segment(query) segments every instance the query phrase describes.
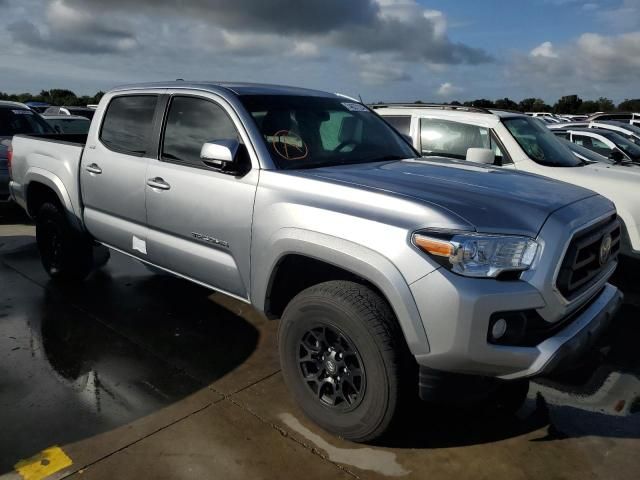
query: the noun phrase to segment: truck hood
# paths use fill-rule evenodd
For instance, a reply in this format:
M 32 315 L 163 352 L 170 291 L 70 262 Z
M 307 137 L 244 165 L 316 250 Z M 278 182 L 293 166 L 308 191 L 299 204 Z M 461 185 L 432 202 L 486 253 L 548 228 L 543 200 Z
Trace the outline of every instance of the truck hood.
M 316 178 L 412 199 L 423 204 L 438 208 L 454 217 L 452 221 L 458 224 L 463 220 L 478 232 L 487 233 L 517 234 L 536 237 L 548 217 L 555 211 L 568 205 L 596 195 L 590 190 L 539 176 L 449 159 L 431 158 L 427 160 L 411 160 L 320 168 L 300 171 L 295 173 L 303 176 Z

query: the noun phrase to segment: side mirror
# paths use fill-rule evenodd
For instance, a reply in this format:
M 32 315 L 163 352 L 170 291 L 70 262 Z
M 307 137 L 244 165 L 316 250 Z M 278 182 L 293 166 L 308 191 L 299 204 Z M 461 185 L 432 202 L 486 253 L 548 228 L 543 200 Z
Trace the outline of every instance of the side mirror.
M 625 159 L 625 155 L 619 150 L 617 149 L 613 149 L 608 157 L 616 163 L 620 163 Z
M 202 147 L 200 155 L 201 160 L 208 166 L 216 169 L 223 170 L 230 165 L 236 162 L 237 155 L 240 148 L 240 143 L 234 139 L 228 140 L 218 140 L 205 143 Z
M 494 164 L 495 160 L 495 155 L 494 151 L 490 149 L 480 148 L 468 148 L 466 156 L 466 160 L 470 162 L 485 164 Z

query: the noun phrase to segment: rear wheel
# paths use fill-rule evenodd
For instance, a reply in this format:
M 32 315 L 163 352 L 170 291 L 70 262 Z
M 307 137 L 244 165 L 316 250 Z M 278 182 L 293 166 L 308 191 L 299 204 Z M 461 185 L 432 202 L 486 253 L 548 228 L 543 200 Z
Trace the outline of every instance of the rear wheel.
M 326 430 L 353 441 L 368 441 L 381 436 L 390 426 L 399 402 L 401 365 L 406 348 L 393 313 L 386 302 L 368 287 L 348 281 L 331 281 L 311 287 L 297 295 L 286 308 L 281 321 L 279 333 L 279 347 L 284 378 L 294 397 L 306 415 Z
M 93 242 L 83 234 L 75 230 L 60 207 L 53 203 L 44 203 L 39 210 L 36 219 L 36 237 L 43 267 L 50 276 L 55 279 L 80 281 L 86 278 L 94 266 L 93 255 Z

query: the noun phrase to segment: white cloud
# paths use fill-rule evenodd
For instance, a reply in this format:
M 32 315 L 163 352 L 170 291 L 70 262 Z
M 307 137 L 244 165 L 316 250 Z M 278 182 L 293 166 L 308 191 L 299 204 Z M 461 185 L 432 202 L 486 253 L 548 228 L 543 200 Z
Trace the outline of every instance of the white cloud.
M 530 53 L 531 56 L 535 57 L 558 58 L 558 54 L 554 50 L 552 42 L 547 41 L 534 48 Z
M 583 34 L 571 42 L 558 46 L 545 42 L 534 49 L 527 55 L 517 54 L 507 66 L 507 75 L 521 86 L 532 91 L 546 90 L 557 95 L 565 95 L 571 93 L 580 93 L 591 96 L 615 96 L 618 91 L 629 92 L 629 88 L 640 75 L 640 31 L 611 36 L 592 33 Z
M 620 6 L 611 10 L 603 10 L 600 15 L 609 25 L 618 30 L 632 30 L 640 28 L 640 0 L 623 0 Z
M 437 95 L 443 97 L 448 97 L 455 94 L 462 92 L 464 90 L 461 88 L 456 86 L 449 82 L 445 82 L 440 85 L 436 92 Z
M 353 60 L 359 68 L 359 75 L 364 84 L 378 86 L 385 85 L 396 82 L 402 82 L 411 80 L 410 76 L 404 69 L 402 64 L 393 61 L 387 57 L 382 57 L 378 55 L 375 56 L 368 54 L 353 55 Z

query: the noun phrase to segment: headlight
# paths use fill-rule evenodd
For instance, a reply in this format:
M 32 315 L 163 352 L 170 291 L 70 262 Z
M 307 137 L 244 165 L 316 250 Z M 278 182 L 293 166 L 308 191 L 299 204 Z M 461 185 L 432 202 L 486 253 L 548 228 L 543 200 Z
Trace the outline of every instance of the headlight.
M 517 236 L 499 236 L 468 233 L 462 234 L 454 233 L 449 234 L 445 233 L 420 232 L 413 235 L 413 243 L 419 248 L 431 256 L 442 265 L 461 275 L 472 277 L 494 278 L 504 272 L 513 271 L 525 271 L 533 265 L 540 245 L 530 238 Z

